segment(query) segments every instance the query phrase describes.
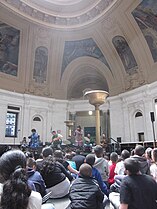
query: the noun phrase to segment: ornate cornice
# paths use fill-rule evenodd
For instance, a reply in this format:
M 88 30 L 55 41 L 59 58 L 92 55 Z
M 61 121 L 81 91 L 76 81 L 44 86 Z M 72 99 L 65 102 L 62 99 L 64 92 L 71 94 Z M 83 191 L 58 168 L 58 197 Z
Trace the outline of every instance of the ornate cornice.
M 71 0 L 65 0 L 64 5 L 62 0 L 13 0 L 1 0 L 0 6 L 1 4 L 16 13 L 31 21 L 46 25 L 46 26 L 58 28 L 73 28 L 83 26 L 88 24 L 92 22 L 102 16 L 116 1 L 117 0 L 73 0 L 73 4 Z M 85 7 L 82 6 L 85 5 Z M 58 6 L 57 4 L 58 1 Z

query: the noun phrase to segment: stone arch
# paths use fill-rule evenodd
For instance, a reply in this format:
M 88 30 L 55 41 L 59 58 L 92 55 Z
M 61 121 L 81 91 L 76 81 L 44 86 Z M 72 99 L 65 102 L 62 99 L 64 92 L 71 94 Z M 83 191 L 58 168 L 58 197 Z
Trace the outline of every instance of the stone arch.
M 61 80 L 61 86 L 67 99 L 69 94 L 68 93 L 69 89 L 71 89 L 75 87 L 78 90 L 80 86 L 75 86 L 83 83 L 82 80 L 82 79 L 89 78 L 89 80 L 92 79 L 96 81 L 98 87 L 102 85 L 103 87 L 103 82 L 106 82 L 106 85 L 107 89 L 103 89 L 101 90 L 106 90 L 110 92 L 114 83 L 115 86 L 115 81 L 111 70 L 107 68 L 107 67 L 105 64 L 98 60 L 94 58 L 88 57 L 80 57 L 71 62 L 67 67 L 67 68 L 64 73 Z M 90 88 L 90 86 L 86 86 L 85 84 L 85 88 Z M 100 84 L 99 86 L 100 82 L 102 82 L 101 85 Z M 95 87 L 96 89 L 96 84 Z

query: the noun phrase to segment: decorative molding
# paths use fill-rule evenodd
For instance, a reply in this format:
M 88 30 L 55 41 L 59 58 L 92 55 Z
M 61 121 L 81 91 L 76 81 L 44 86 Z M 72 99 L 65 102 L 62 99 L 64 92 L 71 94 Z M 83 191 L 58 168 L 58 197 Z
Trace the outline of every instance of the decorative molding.
M 90 7 L 82 9 L 79 13 L 77 11 L 74 15 L 73 13 L 72 15 L 71 6 L 67 14 L 63 16 L 64 12 L 64 9 L 65 5 L 60 5 L 60 11 L 57 12 L 53 11 L 53 6 L 51 13 L 50 10 L 46 10 L 43 4 L 43 8 L 39 8 L 35 3 L 31 3 L 31 1 L 27 0 L 28 1 L 18 0 L 13 0 L 15 1 L 9 0 L 1 0 L 1 4 L 15 12 L 18 13 L 26 18 L 28 18 L 37 22 L 43 24 L 60 28 L 64 27 L 77 27 L 81 25 L 85 25 L 89 23 L 94 19 L 98 18 L 106 12 L 117 0 L 95 0 L 90 6 Z M 82 8 L 83 2 L 84 1 L 79 1 L 81 2 L 77 4 L 79 9 L 79 4 Z

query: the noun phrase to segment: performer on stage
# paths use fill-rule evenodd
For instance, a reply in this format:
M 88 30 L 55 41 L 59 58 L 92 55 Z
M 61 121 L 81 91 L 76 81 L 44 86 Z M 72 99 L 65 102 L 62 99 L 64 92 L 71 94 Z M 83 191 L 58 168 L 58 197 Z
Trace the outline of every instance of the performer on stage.
M 83 130 L 82 130 L 80 125 L 78 126 L 77 127 L 77 128 L 74 133 L 75 139 L 75 145 L 81 147 L 83 146 Z
M 30 148 L 35 149 L 33 148 L 38 148 L 39 146 L 39 136 L 37 132 L 36 133 L 36 129 L 33 129 L 31 130 L 32 134 L 28 137 L 30 140 L 29 144 Z
M 51 143 L 53 148 L 61 149 L 62 139 L 63 136 L 61 134 L 57 133 L 55 132 L 57 131 L 52 131 L 52 142 Z

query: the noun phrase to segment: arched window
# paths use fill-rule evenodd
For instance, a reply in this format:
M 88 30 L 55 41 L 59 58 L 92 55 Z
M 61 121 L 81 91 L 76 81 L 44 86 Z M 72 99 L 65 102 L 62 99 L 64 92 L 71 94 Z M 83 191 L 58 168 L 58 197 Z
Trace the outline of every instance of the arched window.
M 42 120 L 38 117 L 36 117 L 32 120 L 35 121 L 40 121 Z
M 143 116 L 141 112 L 137 112 L 135 115 L 135 119 L 137 117 L 142 117 Z

